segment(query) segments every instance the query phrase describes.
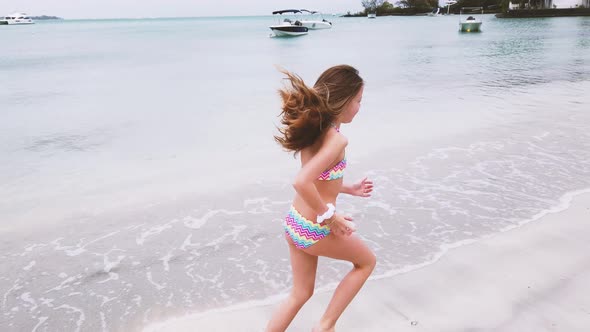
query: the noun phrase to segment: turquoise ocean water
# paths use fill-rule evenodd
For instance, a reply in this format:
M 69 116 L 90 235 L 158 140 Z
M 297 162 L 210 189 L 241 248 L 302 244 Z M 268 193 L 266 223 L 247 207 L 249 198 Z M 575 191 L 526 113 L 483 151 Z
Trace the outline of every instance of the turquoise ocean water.
M 376 182 L 372 199 L 342 197 L 337 208 L 354 217 L 361 235 L 378 255 L 377 279 L 430 264 L 451 248 L 530 222 L 546 212 L 567 207 L 566 194 L 590 189 L 590 17 L 502 20 L 485 15 L 482 34 L 459 34 L 457 16 L 439 17 L 331 18 L 334 28 L 291 39 L 269 38 L 272 17 L 243 17 L 40 22 L 33 26 L 0 26 L 0 78 L 0 270 L 0 331 L 136 331 L 165 318 L 237 305 L 258 305 L 288 291 L 291 279 L 281 223 L 293 194 L 290 184 L 299 163 L 272 141 L 280 106 L 276 90 L 282 85 L 277 66 L 296 72 L 311 85 L 324 68 L 345 62 L 358 68 L 366 81 L 363 105 L 354 123 L 341 129 L 349 139 L 346 181 L 368 176 Z M 317 287 L 330 290 L 348 269 L 347 264 L 321 260 Z

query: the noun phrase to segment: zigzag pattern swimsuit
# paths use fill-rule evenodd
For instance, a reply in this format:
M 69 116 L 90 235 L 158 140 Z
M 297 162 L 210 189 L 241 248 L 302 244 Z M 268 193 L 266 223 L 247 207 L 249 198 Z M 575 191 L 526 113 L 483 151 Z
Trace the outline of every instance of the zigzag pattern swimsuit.
M 291 238 L 295 246 L 300 249 L 307 248 L 327 236 L 330 232 L 329 226 L 323 225 L 309 220 L 304 217 L 293 207 L 291 207 L 288 214 L 285 219 L 285 231 Z

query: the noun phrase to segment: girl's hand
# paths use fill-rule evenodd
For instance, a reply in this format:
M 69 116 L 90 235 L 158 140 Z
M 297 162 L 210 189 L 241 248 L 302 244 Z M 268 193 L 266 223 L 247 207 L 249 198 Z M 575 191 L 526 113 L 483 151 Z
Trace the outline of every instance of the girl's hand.
M 352 217 L 348 216 L 343 216 L 336 213 L 333 217 L 327 220 L 326 223 L 330 228 L 331 232 L 332 232 L 336 235 L 343 236 L 348 236 L 352 235 L 352 233 L 356 231 L 356 225 L 352 221 Z
M 357 183 L 352 185 L 351 186 L 351 195 L 363 197 L 370 197 L 373 190 L 373 182 L 366 177 Z

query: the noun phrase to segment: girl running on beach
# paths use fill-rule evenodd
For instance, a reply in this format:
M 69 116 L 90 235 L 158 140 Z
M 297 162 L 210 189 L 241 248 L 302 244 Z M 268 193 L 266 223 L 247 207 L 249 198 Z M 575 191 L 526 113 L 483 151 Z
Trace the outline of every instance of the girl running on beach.
M 289 296 L 277 309 L 267 326 L 267 331 L 285 331 L 297 313 L 313 294 L 317 269 L 318 255 L 351 262 L 354 266 L 338 285 L 328 306 L 313 331 L 334 331 L 338 319 L 372 272 L 376 263 L 375 255 L 360 238 L 354 235 L 355 227 L 351 217 L 341 214 L 335 207 L 338 194 L 342 193 L 368 198 L 373 189 L 373 183 L 366 178 L 350 186 L 343 183 L 343 173 L 346 167 L 345 149 L 347 145 L 347 138 L 340 133 L 340 124 L 352 122 L 360 107 L 364 84 L 356 69 L 347 65 L 340 65 L 328 69 L 319 77 L 313 88 L 308 88 L 299 76 L 285 71 L 290 86 L 279 91 L 282 101 L 282 127 L 275 139 L 287 150 L 300 154 L 302 166 L 293 183 L 296 193 L 291 207 L 284 221 L 285 237 L 288 242 L 293 279 L 293 287 Z

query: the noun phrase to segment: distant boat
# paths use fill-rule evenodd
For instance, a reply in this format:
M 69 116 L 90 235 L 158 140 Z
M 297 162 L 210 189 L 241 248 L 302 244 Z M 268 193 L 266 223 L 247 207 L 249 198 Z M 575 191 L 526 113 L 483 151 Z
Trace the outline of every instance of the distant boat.
M 376 13 L 370 13 L 366 16 L 370 19 L 375 19 L 377 17 Z
M 299 36 L 307 34 L 309 29 L 302 24 L 300 20 L 294 20 L 287 18 L 282 19 L 282 14 L 289 13 L 294 14 L 301 13 L 301 10 L 291 9 L 283 10 L 275 11 L 271 14 L 279 16 L 278 24 L 268 26 L 273 32 L 275 36 L 280 37 L 288 37 Z
M 312 30 L 323 29 L 329 29 L 333 26 L 331 22 L 326 20 L 320 12 L 308 10 L 304 9 L 299 10 L 303 13 L 307 13 L 311 15 L 310 19 L 301 19 L 302 25 L 307 28 Z
M 0 19 L 0 24 L 7 25 L 16 25 L 33 24 L 35 23 L 31 17 L 24 13 L 14 13 L 14 14 L 1 18 Z
M 465 18 L 463 18 L 463 12 L 465 9 L 470 10 L 477 10 L 481 9 L 483 15 L 483 7 L 462 7 L 460 13 L 460 20 L 459 24 L 461 33 L 462 32 L 480 32 L 482 23 L 481 19 L 479 19 L 473 16 L 469 16 Z

